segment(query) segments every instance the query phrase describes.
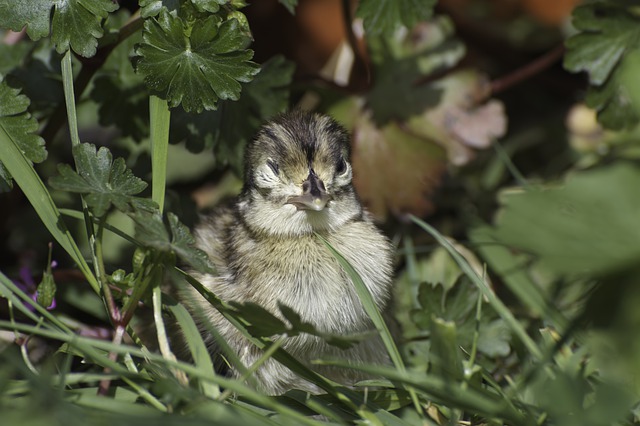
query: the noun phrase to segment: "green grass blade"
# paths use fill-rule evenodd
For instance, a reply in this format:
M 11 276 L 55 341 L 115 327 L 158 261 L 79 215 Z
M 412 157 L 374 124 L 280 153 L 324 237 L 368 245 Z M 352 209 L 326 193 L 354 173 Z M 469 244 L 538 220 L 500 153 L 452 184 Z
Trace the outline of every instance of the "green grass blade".
M 514 424 L 534 424 L 533 420 L 529 422 L 524 414 L 516 409 L 511 401 L 503 399 L 492 393 L 485 392 L 466 386 L 462 383 L 444 379 L 429 373 L 414 371 L 401 371 L 387 366 L 371 365 L 354 365 L 340 361 L 322 361 L 322 364 L 354 369 L 384 377 L 396 383 L 401 383 L 422 393 L 428 398 L 446 406 L 459 408 L 475 414 L 479 414 L 491 418 L 498 418 L 506 420 Z
M 166 101 L 156 96 L 151 95 L 149 100 L 150 104 L 150 135 L 152 166 L 152 200 L 156 202 L 162 213 L 163 209 L 165 196 L 166 176 L 168 152 L 170 117 L 170 111 Z
M 20 150 L 9 134 L 0 125 L 0 159 L 23 192 L 50 233 L 60 246 L 66 251 L 81 270 L 94 291 L 99 292 L 98 283 L 91 269 L 83 257 L 81 252 L 67 228 L 49 192 L 30 162 Z
M 212 360 L 200 333 L 195 323 L 187 310 L 168 295 L 163 294 L 163 302 L 166 308 L 172 313 L 178 324 L 192 356 L 194 364 L 197 368 L 215 375 L 215 372 Z M 203 382 L 199 384 L 203 394 L 210 398 L 218 398 L 220 395 L 220 388 L 207 382 Z
M 518 298 L 520 302 L 535 314 L 552 321 L 556 328 L 563 331 L 568 326 L 569 322 L 564 315 L 553 306 L 543 293 L 541 289 L 533 282 L 522 264 L 509 249 L 494 239 L 488 227 L 484 226 L 472 229 L 469 235 L 471 240 L 482 257 L 499 276 L 512 293 Z
M 505 320 L 515 334 L 522 342 L 534 358 L 539 361 L 543 356 L 540 349 L 527 333 L 524 328 L 516 319 L 511 312 L 495 294 L 485 281 L 477 273 L 466 260 L 446 238 L 425 222 L 414 216 L 410 215 L 411 220 L 424 230 L 430 234 L 446 249 L 456 262 L 464 273 L 471 279 L 501 318 Z
M 61 67 L 66 108 L 72 147 L 80 144 L 79 132 L 78 131 L 75 101 L 72 66 L 71 50 L 67 50 L 61 62 Z
M 381 337 L 393 363 L 398 370 L 405 371 L 405 367 L 399 351 L 388 328 L 369 291 L 358 273 L 340 253 L 333 248 L 327 240 L 320 235 L 316 234 L 319 239 L 323 242 L 345 271 L 349 276 L 354 284 L 358 296 L 365 310 L 371 319 Z M 408 390 L 412 398 L 415 407 L 419 414 L 423 412 L 417 397 L 410 388 Z

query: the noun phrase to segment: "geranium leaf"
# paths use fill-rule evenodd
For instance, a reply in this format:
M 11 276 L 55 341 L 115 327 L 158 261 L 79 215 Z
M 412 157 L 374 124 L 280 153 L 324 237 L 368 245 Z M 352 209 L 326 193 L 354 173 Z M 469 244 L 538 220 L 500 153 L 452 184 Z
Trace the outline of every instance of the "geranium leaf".
M 136 47 L 135 70 L 142 75 L 148 87 L 166 100 L 172 108 L 181 105 L 186 112 L 216 109 L 218 99 L 238 100 L 241 89 L 240 82 L 248 82 L 259 70 L 257 64 L 250 62 L 254 52 L 245 49 L 249 39 L 240 29 L 237 20 L 231 19 L 219 24 L 220 18 L 214 15 L 199 21 L 193 27 L 189 27 L 183 19 L 173 15 L 163 8 L 157 18 L 150 18 L 145 21 L 142 43 Z
M 28 35 L 32 40 L 37 40 L 51 33 L 56 49 L 60 54 L 70 48 L 81 56 L 88 57 L 95 55 L 98 38 L 102 37 L 103 33 L 101 24 L 108 14 L 118 9 L 118 4 L 109 0 L 36 0 L 24 1 L 0 0 L 0 27 L 9 28 L 15 31 L 19 31 L 26 26 Z
M 619 70 L 631 52 L 640 50 L 640 18 L 621 3 L 597 2 L 576 8 L 573 14 L 573 24 L 580 32 L 566 40 L 567 52 L 564 59 L 564 65 L 567 70 L 574 72 L 586 71 L 589 76 L 590 85 L 586 100 L 588 106 L 597 110 L 599 120 L 604 126 L 615 129 L 629 128 L 639 121 L 637 113 L 628 107 L 628 95 L 620 87 Z
M 26 96 L 21 94 L 19 90 L 9 87 L 4 80 L 0 80 L 0 125 L 9 137 L 13 139 L 17 146 L 30 161 L 37 163 L 44 161 L 48 155 L 42 138 L 34 133 L 38 130 L 38 122 L 26 111 L 31 101 Z M 9 173 L 0 161 L 0 190 L 9 190 L 12 186 L 12 181 Z
M 433 211 L 434 207 L 428 196 L 436 189 L 447 165 L 444 150 L 437 145 L 405 131 L 398 124 L 391 122 L 382 127 L 378 127 L 371 117 L 369 112 L 360 109 L 357 99 L 351 98 L 333 106 L 330 112 L 333 116 L 347 124 L 353 135 L 352 146 L 352 164 L 354 172 L 354 184 L 363 204 L 380 220 L 385 220 L 390 213 L 399 216 L 409 213 L 423 216 Z
M 640 259 L 640 232 L 636 224 L 636 213 L 640 208 L 640 201 L 636 195 L 640 182 L 640 169 L 628 164 L 619 164 L 615 166 L 572 174 L 563 186 L 554 185 L 548 188 L 531 189 L 525 192 L 504 192 L 501 198 L 503 209 L 497 217 L 496 226 L 492 238 L 507 246 L 533 255 L 541 261 L 543 265 L 562 275 L 600 275 L 629 266 L 637 264 Z M 537 232 L 528 232 L 532 225 Z
M 77 173 L 68 164 L 61 164 L 58 168 L 60 175 L 52 177 L 49 182 L 55 189 L 84 194 L 86 203 L 97 217 L 103 216 L 113 204 L 119 210 L 127 212 L 139 207 L 151 207 L 152 201 L 137 198 L 133 196 L 144 190 L 148 186 L 145 182 L 134 176 L 130 169 L 126 167 L 124 159 L 118 158 L 113 162 L 111 153 L 107 148 L 103 147 L 96 151 L 96 145 L 84 143 L 73 147 L 73 154 L 77 168 Z
M 169 213 L 167 216 L 169 224 L 169 231 L 158 212 L 153 212 L 140 210 L 130 214 L 136 224 L 136 239 L 144 245 L 166 253 L 172 253 L 198 271 L 204 273 L 213 273 L 214 269 L 212 264 L 205 252 L 195 247 L 195 240 L 186 226 L 180 222 L 176 215 Z
M 416 23 L 431 17 L 436 0 L 361 0 L 356 13 L 357 16 L 363 19 L 365 29 L 368 35 L 381 34 L 386 36 L 390 35 L 401 26 L 412 28 Z

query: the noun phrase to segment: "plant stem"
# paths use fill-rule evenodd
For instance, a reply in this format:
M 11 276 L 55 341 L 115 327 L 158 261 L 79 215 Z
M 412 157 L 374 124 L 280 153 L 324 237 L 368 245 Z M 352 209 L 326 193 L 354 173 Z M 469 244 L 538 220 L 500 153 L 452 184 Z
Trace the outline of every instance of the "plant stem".
M 120 325 L 121 314 L 113 298 L 106 276 L 106 270 L 104 264 L 102 245 L 103 232 L 106 219 L 102 217 L 99 222 L 97 231 L 93 243 L 95 256 L 94 257 L 96 276 L 101 286 L 110 317 L 114 325 Z
M 177 362 L 177 359 L 171 350 L 162 316 L 162 295 L 159 283 L 156 283 L 152 291 L 153 316 L 156 329 L 159 348 L 163 358 L 169 361 Z M 172 369 L 174 375 L 179 382 L 184 386 L 188 386 L 189 382 L 185 372 L 178 369 Z M 158 268 L 162 268 L 162 266 L 158 266 Z
M 125 327 L 121 325 L 117 325 L 116 328 L 112 343 L 119 346 L 122 342 L 124 335 L 125 331 Z M 110 387 L 111 379 L 109 378 L 101 381 L 98 388 L 97 394 L 103 396 L 107 395 Z M 118 355 L 115 351 L 110 352 L 108 357 L 110 361 L 116 362 Z M 105 366 L 104 370 L 104 374 L 108 374 L 111 372 L 111 368 Z
M 565 50 L 564 44 L 560 44 L 560 45 L 531 62 L 502 77 L 501 77 L 490 82 L 490 95 L 495 95 L 523 82 L 537 74 L 545 70 L 563 57 Z

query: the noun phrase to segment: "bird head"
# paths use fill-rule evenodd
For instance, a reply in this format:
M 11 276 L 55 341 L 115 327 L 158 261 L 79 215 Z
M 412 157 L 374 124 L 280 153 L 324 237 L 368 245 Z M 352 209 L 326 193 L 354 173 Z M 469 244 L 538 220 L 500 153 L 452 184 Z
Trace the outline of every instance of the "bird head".
M 349 162 L 350 146 L 347 132 L 329 116 L 295 111 L 280 116 L 263 127 L 255 138 L 247 147 L 245 158 L 245 182 L 240 204 L 240 211 L 249 226 L 266 233 L 288 236 L 293 236 L 318 231 L 335 229 L 345 223 L 362 215 L 362 209 L 352 186 L 352 169 Z

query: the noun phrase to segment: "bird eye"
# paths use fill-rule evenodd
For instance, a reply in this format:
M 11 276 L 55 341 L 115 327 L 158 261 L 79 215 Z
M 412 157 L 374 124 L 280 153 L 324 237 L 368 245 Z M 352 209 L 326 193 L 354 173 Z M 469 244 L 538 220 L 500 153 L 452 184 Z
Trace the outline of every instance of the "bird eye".
M 341 158 L 336 168 L 336 173 L 340 175 L 346 172 L 347 168 L 347 164 L 345 159 L 343 158 Z
M 277 175 L 279 174 L 279 167 L 277 163 L 273 160 L 272 159 L 268 159 L 267 162 L 267 164 L 276 176 Z

